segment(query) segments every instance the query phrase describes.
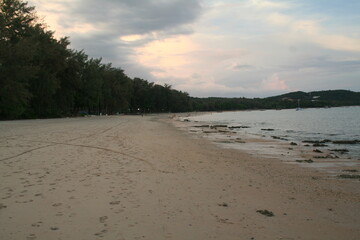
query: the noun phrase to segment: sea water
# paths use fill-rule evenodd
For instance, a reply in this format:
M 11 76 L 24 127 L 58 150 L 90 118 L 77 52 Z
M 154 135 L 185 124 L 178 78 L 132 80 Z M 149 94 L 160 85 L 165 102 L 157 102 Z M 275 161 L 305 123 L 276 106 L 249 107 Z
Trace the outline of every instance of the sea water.
M 319 141 L 328 140 L 332 141 L 345 140 L 360 140 L 360 106 L 347 107 L 325 108 L 302 109 L 298 111 L 294 109 L 281 110 L 249 111 L 243 111 L 212 113 L 190 117 L 189 120 L 205 124 L 215 125 L 220 124 L 225 124 L 229 126 L 241 126 L 245 128 L 234 128 L 233 130 L 241 134 L 260 138 L 281 139 L 294 142 L 300 144 L 304 141 Z M 335 144 L 331 142 L 326 142 L 326 149 L 346 149 L 350 152 L 346 153 L 350 158 L 360 159 L 360 143 L 354 144 Z

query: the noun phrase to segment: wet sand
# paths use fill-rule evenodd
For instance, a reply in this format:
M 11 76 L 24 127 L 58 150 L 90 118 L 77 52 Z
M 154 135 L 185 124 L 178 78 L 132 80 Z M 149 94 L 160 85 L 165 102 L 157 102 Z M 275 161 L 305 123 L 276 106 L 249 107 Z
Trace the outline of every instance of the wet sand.
M 360 180 L 331 178 L 323 172 L 314 169 L 288 164 L 276 159 L 265 159 L 236 150 L 220 148 L 205 139 L 198 139 L 175 127 L 167 115 L 148 116 L 109 116 L 66 119 L 11 121 L 0 122 L 0 239 L 112 239 L 116 240 L 129 239 L 357 239 L 360 234 Z M 274 213 L 272 217 L 261 214 L 260 209 Z

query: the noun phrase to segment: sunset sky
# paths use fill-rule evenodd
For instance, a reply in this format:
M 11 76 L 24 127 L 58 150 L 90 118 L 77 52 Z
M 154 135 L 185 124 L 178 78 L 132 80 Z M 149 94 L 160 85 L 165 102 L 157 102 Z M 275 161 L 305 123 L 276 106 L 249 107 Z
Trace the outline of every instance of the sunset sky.
M 298 90 L 305 91 L 337 89 L 360 91 L 360 0 L 354 0 L 229 0 L 50 0 L 30 0 L 29 4 L 36 7 L 38 13 L 55 33 L 57 38 L 69 36 L 72 48 L 85 51 L 90 57 L 102 57 L 105 64 L 111 62 L 113 66 L 122 68 L 128 76 L 141 78 L 161 84 L 168 83 L 175 89 L 188 92 L 192 96 L 204 97 L 211 96 L 234 97 L 264 97 Z

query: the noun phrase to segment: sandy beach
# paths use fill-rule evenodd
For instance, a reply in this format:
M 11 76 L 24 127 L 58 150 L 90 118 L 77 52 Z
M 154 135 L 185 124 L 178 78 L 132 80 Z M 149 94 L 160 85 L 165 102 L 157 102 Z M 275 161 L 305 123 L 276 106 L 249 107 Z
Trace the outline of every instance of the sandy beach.
M 360 180 L 331 178 L 323 172 L 312 168 L 304 168 L 297 165 L 285 164 L 281 160 L 257 157 L 238 150 L 220 148 L 205 139 L 195 138 L 190 134 L 175 127 L 168 115 L 143 116 L 110 116 L 41 120 L 5 121 L 0 123 L 0 239 L 13 240 L 27 239 L 88 240 L 95 239 L 118 240 L 147 239 L 151 240 L 172 239 L 196 240 L 209 239 L 337 239 L 360 239 Z

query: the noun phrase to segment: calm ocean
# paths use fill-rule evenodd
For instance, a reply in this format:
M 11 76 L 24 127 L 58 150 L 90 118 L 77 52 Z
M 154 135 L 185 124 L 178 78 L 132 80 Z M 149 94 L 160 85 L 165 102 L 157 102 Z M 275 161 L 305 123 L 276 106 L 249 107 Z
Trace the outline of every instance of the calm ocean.
M 214 113 L 190 117 L 191 122 L 196 121 L 200 124 L 208 124 L 212 125 L 221 124 L 225 124 L 229 126 L 245 126 L 249 128 L 234 128 L 231 130 L 236 131 L 240 134 L 246 134 L 255 137 L 277 139 L 285 139 L 293 142 L 300 143 L 303 141 L 318 141 L 329 140 L 333 141 L 346 140 L 360 140 L 360 105 L 353 107 L 345 107 L 313 109 L 303 109 L 297 112 L 295 109 L 281 110 L 251 111 L 242 111 Z M 349 157 L 360 158 L 360 143 L 354 144 L 335 144 L 331 142 L 326 142 L 326 149 L 347 149 Z

